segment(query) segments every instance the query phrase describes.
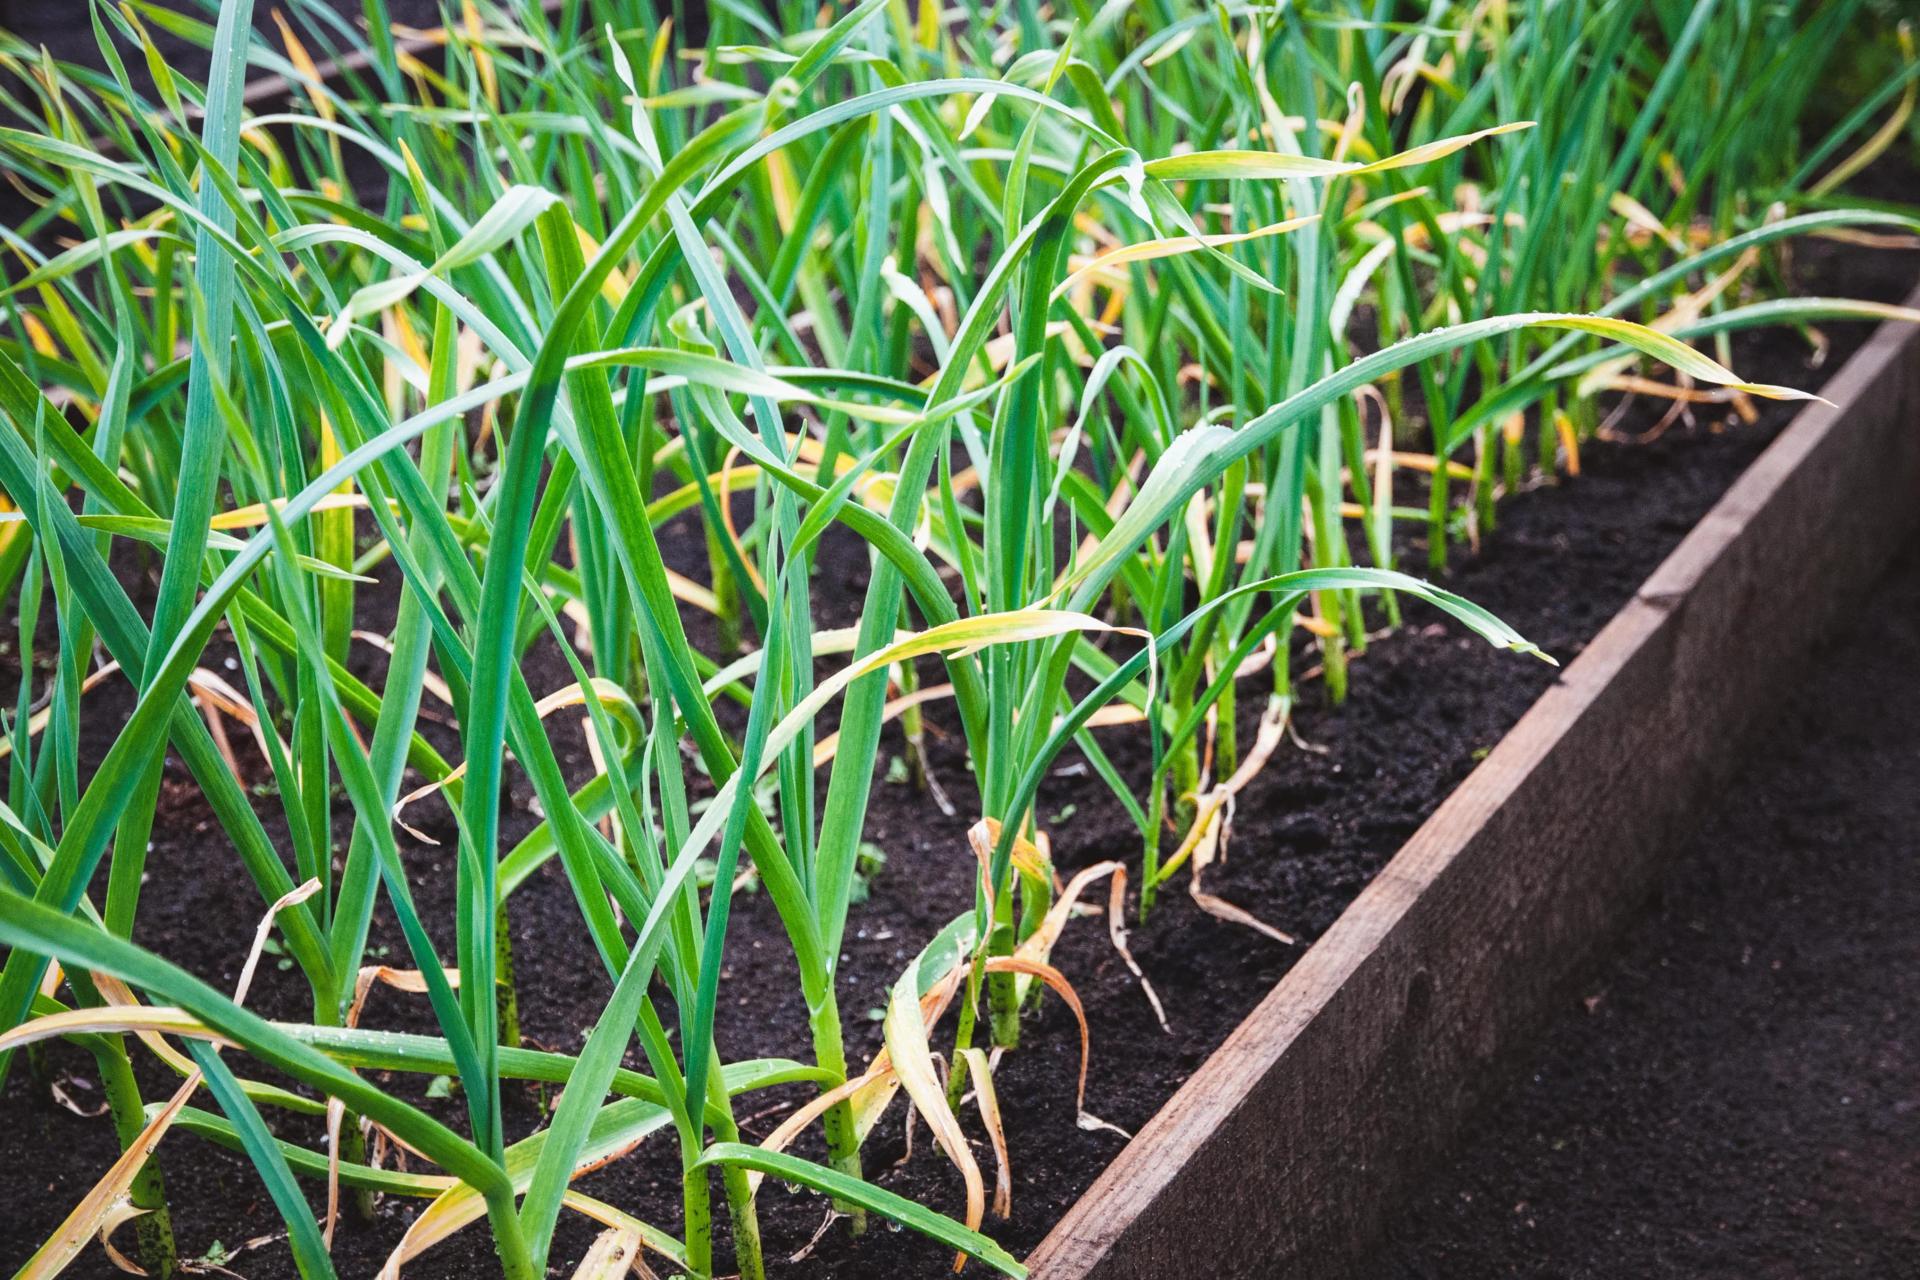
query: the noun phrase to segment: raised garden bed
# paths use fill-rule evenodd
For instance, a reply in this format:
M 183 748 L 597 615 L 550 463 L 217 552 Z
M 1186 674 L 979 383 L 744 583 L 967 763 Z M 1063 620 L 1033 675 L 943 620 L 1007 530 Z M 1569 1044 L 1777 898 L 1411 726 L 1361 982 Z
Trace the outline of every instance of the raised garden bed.
M 1651 852 L 1721 767 L 1751 704 L 1894 542 L 1914 493 L 1914 346 L 1901 330 L 1877 335 L 1828 387 L 1846 411 L 1811 411 L 1734 483 L 1791 411 L 1769 406 L 1754 425 L 1702 420 L 1648 442 L 1589 446 L 1580 478 L 1507 501 L 1483 550 L 1443 579 L 1570 665 L 1564 672 L 1498 655 L 1430 612 L 1366 651 L 1344 707 L 1306 684 L 1292 727 L 1311 750 L 1290 749 L 1239 798 L 1230 857 L 1210 870 L 1208 888 L 1314 946 L 1303 953 L 1204 913 L 1172 885 L 1131 945 L 1169 1014 L 1166 1033 L 1096 922 L 1071 924 L 1053 959 L 1077 986 L 1094 1030 L 1087 1110 L 1137 1139 L 1077 1124 L 1070 1083 L 1080 1061 L 1075 1023 L 1058 1000 L 1044 1003 L 995 1075 L 1013 1161 L 1013 1215 L 992 1233 L 1046 1278 L 1338 1271 L 1473 1100 L 1482 1070 L 1523 1038 L 1565 970 L 1645 888 Z M 836 977 L 854 1059 L 876 1051 L 888 985 L 976 880 L 965 831 L 979 808 L 955 728 L 931 713 L 929 763 L 960 815 L 945 817 L 907 783 L 878 778 L 865 833 L 883 854 L 852 917 Z M 236 977 L 259 904 L 250 884 L 195 874 L 217 834 L 210 811 L 177 761 L 169 762 L 135 939 L 224 988 Z M 0 1098 L 0 1202 L 33 1206 L 0 1230 L 0 1257 L 25 1256 L 114 1154 L 111 1130 L 55 1108 L 17 1071 Z M 609 998 L 558 863 L 548 863 L 508 904 L 528 1043 L 574 1053 Z M 764 893 L 738 898 L 720 990 L 719 1044 L 728 1060 L 802 1052 L 807 1036 L 781 923 Z M 215 1240 L 254 1278 L 292 1271 L 248 1163 L 190 1139 L 165 1149 L 176 1228 L 190 1256 Z M 894 1276 L 944 1269 L 947 1250 L 901 1231 L 820 1235 L 822 1202 L 768 1191 L 759 1210 L 777 1275 Z M 1061 873 L 1137 851 L 1137 836 L 1072 752 L 1049 775 L 1038 801 Z M 432 841 L 403 839 L 400 850 L 435 943 L 451 952 L 453 822 L 438 805 L 409 817 Z M 924 1204 L 952 1209 L 959 1182 L 922 1135 L 909 1162 L 896 1108 L 865 1148 L 870 1177 Z M 580 1188 L 653 1221 L 671 1221 L 681 1200 L 675 1171 L 635 1158 L 582 1178 Z M 820 627 L 857 621 L 868 572 L 867 548 L 837 531 L 822 542 L 813 606 Z M 1799 265 L 1805 292 L 1891 299 L 1899 294 L 1884 256 L 1810 245 Z M 389 1200 L 367 1221 L 343 1220 L 332 1253 L 343 1274 L 373 1273 L 414 1213 Z M 1837 329 L 1835 353 L 1816 371 L 1797 338 L 1741 336 L 1733 363 L 1781 382 L 1818 382 L 1851 344 Z M 492 1249 L 477 1229 L 409 1264 L 408 1276 L 466 1276 L 493 1269 Z M 82 778 L 103 756 L 132 691 L 110 684 L 89 695 Z M 284 964 L 260 974 L 249 1007 L 292 1022 L 311 1015 L 306 990 Z M 662 528 L 669 567 L 693 577 L 706 566 L 703 528 L 682 517 Z M 377 990 L 366 1010 L 370 1026 L 432 1031 L 420 999 Z M 432 1113 L 457 1124 L 466 1109 L 450 1086 L 369 1073 Z M 516 1085 L 502 1096 L 510 1139 L 547 1122 L 550 1090 Z M 510 770 L 500 823 L 506 845 L 533 828 L 538 810 L 526 778 Z M 560 762 L 575 782 L 593 773 L 584 732 L 558 718 L 550 727 Z M 136 549 L 113 565 L 143 615 L 153 607 L 153 561 Z M 540 641 L 521 666 L 536 692 L 571 681 L 557 648 Z M 810 1095 L 791 1085 L 740 1119 L 752 1142 Z M 1108 751 L 1119 774 L 1144 790 L 1151 762 L 1142 742 L 1116 734 Z M 398 596 L 391 579 L 360 595 L 368 630 L 390 630 Z M 571 1266 L 596 1228 L 563 1215 L 552 1262 Z M 399 929 L 383 906 L 374 917 L 371 954 L 401 956 Z M 1660 407 L 1634 409 L 1611 425 L 1623 436 L 1659 433 Z M 72 1100 L 86 1060 L 57 1048 L 47 1055 Z M 385 658 L 359 647 L 350 669 L 378 688 Z M 281 1137 L 315 1147 L 319 1125 L 275 1120 Z M 461 740 L 431 715 L 421 731 L 449 754 Z M 145 1095 L 162 1097 L 172 1078 L 142 1060 Z M 260 806 L 273 838 L 287 839 L 272 806 Z M 906 753 L 889 726 L 881 762 Z M 205 661 L 234 660 L 223 636 Z M 723 707 L 736 736 L 745 712 Z
M 1523 1042 L 1566 974 L 1645 892 L 1662 849 L 1729 758 L 1700 749 L 1710 726 L 1745 724 L 1840 604 L 1854 597 L 1912 521 L 1920 347 L 1910 326 L 1888 324 L 1822 387 L 1839 408 L 1769 409 L 1760 425 L 1673 432 L 1655 444 L 1600 445 L 1588 453 L 1580 479 L 1515 499 L 1486 550 L 1447 580 L 1492 605 L 1569 663 L 1564 670 L 1495 659 L 1452 625 L 1422 618 L 1368 654 L 1348 705 L 1327 708 L 1310 692 L 1297 720 L 1302 738 L 1327 751 L 1294 753 L 1243 800 L 1216 892 L 1315 943 L 1302 954 L 1205 915 L 1176 893 L 1130 939 L 1169 1012 L 1169 1037 L 1094 928 L 1069 932 L 1061 949 L 1094 1024 L 1088 1108 L 1137 1137 L 1076 1129 L 1070 1099 L 1049 1085 L 1078 1061 L 1071 1018 L 1050 1002 L 1003 1070 L 1015 1213 L 999 1234 L 1044 1277 L 1148 1277 L 1178 1258 L 1225 1275 L 1336 1274 L 1496 1077 L 1487 1069 Z M 33 1204 L 0 1234 L 0 1253 L 25 1255 L 111 1156 L 111 1132 L 47 1103 L 22 1074 L 8 1082 L 0 1142 L 0 1188 Z M 565 881 L 549 874 L 514 899 L 515 944 L 523 981 L 563 994 L 524 1013 L 532 1042 L 565 1045 L 604 994 L 580 979 Z M 950 852 L 965 832 L 898 787 L 882 789 L 871 831 L 889 856 L 867 907 L 873 920 L 911 919 L 939 888 L 965 882 Z M 245 1160 L 198 1142 L 168 1155 L 182 1241 L 240 1243 L 271 1231 Z M 186 947 L 210 982 L 232 979 L 245 952 L 245 932 L 204 929 L 249 909 L 243 885 L 179 877 L 191 896 L 153 895 L 143 909 L 143 940 L 162 951 Z M 778 1053 L 804 1032 L 791 1013 L 753 997 L 783 965 L 772 911 L 756 896 L 742 900 L 735 926 L 750 940 L 725 985 L 742 1016 L 722 1025 L 729 1053 Z M 850 1245 L 828 1238 L 785 1275 L 919 1275 L 945 1255 L 905 1233 L 875 1232 Z M 903 943 L 866 927 L 850 936 L 844 982 L 881 1002 Z M 393 1204 L 370 1224 L 344 1223 L 335 1248 L 343 1268 L 376 1270 L 412 1212 Z M 156 830 L 156 867 L 192 867 L 209 815 L 185 794 Z M 762 1208 L 771 1248 L 797 1251 L 820 1223 L 817 1204 L 776 1194 Z M 1123 833 L 1076 816 L 1056 829 L 1062 872 L 1110 856 Z M 582 1182 L 617 1203 L 666 1209 L 674 1189 L 624 1164 Z M 883 1185 L 939 1198 L 959 1188 L 922 1136 L 914 1161 L 880 1176 Z M 454 1277 L 492 1265 L 476 1235 L 425 1254 L 406 1274 Z M 301 992 L 277 972 L 261 974 L 256 1005 L 297 1019 Z M 368 1016 L 383 1025 L 422 1025 L 417 1000 L 376 995 Z M 1086 800 L 1093 785 L 1069 768 L 1048 787 L 1050 813 Z M 245 1256 L 248 1276 L 285 1275 L 284 1245 L 263 1245 Z M 882 1167 L 903 1150 L 897 1119 L 873 1140 Z M 961 801 L 959 758 L 941 750 L 934 767 Z M 1759 360 L 1790 361 L 1790 342 L 1745 343 Z M 592 1231 L 563 1223 L 560 1249 L 584 1250 Z M 537 1120 L 532 1089 L 514 1100 L 520 1124 Z M 414 845 L 408 860 L 424 869 L 445 855 Z M 384 919 L 375 946 L 399 941 Z

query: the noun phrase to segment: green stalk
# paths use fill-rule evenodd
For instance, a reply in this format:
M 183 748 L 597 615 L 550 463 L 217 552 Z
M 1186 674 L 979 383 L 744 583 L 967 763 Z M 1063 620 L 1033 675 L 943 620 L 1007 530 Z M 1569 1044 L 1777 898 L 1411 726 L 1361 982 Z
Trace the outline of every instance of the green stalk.
M 988 975 L 987 986 L 992 1044 L 996 1047 L 1011 1049 L 1018 1046 L 1020 1031 L 1020 1005 L 1016 974 L 996 971 Z M 999 894 L 995 901 L 986 954 L 992 957 L 1007 957 L 1013 954 L 1017 941 L 1013 897 L 1010 890 Z
M 765 1280 L 765 1261 L 754 1195 L 747 1169 L 723 1165 L 723 1188 L 727 1199 L 736 1270 L 743 1280 Z M 741 1135 L 732 1113 L 732 1101 L 717 1074 L 710 1078 L 708 1094 L 716 1139 L 721 1142 L 740 1142 Z
M 1430 572 L 1439 573 L 1446 571 L 1448 557 L 1449 522 L 1451 511 L 1449 496 L 1450 478 L 1443 460 L 1433 469 L 1430 482 L 1427 524 L 1428 534 L 1427 562 Z
M 684 1171 L 682 1177 L 683 1232 L 686 1243 L 689 1267 L 697 1275 L 711 1275 L 713 1270 L 712 1254 L 710 1170 L 698 1165 L 700 1146 L 695 1142 L 685 1148 L 682 1155 Z
M 1482 539 L 1492 534 L 1495 522 L 1494 485 L 1497 444 L 1492 427 L 1482 428 L 1479 448 L 1477 452 L 1473 485 L 1477 525 Z
M 923 712 L 921 706 L 917 703 L 908 705 L 901 715 L 901 727 L 906 746 L 906 761 L 910 781 L 916 791 L 925 794 L 929 789 L 929 776 Z M 901 663 L 897 668 L 900 693 L 903 697 L 911 696 L 918 690 L 920 683 L 915 663 Z
M 947 1100 L 949 1109 L 959 1115 L 968 1075 L 967 1059 L 963 1055 L 965 1050 L 972 1047 L 983 983 L 984 970 L 983 953 L 976 955 L 974 963 L 970 965 L 957 1017 L 954 1053 L 948 1075 Z
M 1144 923 L 1152 907 L 1160 880 L 1161 845 L 1165 824 L 1165 798 L 1167 781 L 1163 770 L 1155 769 L 1150 787 L 1139 899 L 1139 918 Z M 1276 662 L 1276 676 L 1287 668 L 1285 662 Z
M 149 1156 L 128 1186 L 128 1200 L 133 1207 L 144 1212 L 135 1222 L 138 1260 L 150 1275 L 165 1280 L 175 1274 L 179 1265 L 162 1172 L 156 1156 Z M 103 1036 L 96 1039 L 93 1054 L 122 1151 L 130 1148 L 147 1126 L 147 1116 L 122 1036 Z
M 1238 767 L 1236 683 L 1229 674 L 1215 703 L 1215 775 L 1221 777 L 1231 777 Z
M 833 987 L 829 983 L 819 1004 L 809 1008 L 809 1027 L 815 1063 L 838 1080 L 849 1079 L 842 1029 L 842 1021 Z M 823 1131 L 827 1143 L 829 1167 L 852 1177 L 863 1177 L 860 1153 L 860 1141 L 850 1100 L 843 1099 L 829 1107 L 822 1117 Z M 842 1211 L 850 1214 L 852 1230 L 856 1235 L 865 1229 L 864 1212 L 854 1205 L 842 1204 Z
M 727 657 L 740 652 L 744 636 L 742 599 L 732 566 L 723 545 L 724 531 L 709 524 L 705 531 L 708 565 L 712 589 L 717 603 L 718 647 L 720 656 Z M 724 502 L 729 498 L 723 494 L 718 500 Z
M 494 924 L 495 974 L 495 997 L 499 1030 L 499 1043 L 506 1048 L 519 1048 L 522 1044 L 518 994 L 515 979 L 508 900 L 503 895 L 496 910 Z

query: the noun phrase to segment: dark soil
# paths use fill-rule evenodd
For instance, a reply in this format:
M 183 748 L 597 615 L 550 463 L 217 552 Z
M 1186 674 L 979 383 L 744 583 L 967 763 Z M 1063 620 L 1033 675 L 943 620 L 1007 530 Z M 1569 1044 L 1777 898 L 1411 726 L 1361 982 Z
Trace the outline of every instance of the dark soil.
M 76 63 L 104 71 L 89 5 L 58 0 L 0 0 L 0 26 L 35 47 L 43 47 L 58 61 Z M 255 4 L 253 26 L 276 53 L 284 50 L 274 12 L 286 19 L 317 63 L 349 47 L 341 26 L 356 33 L 366 29 L 362 0 L 330 0 L 308 5 L 261 1 Z M 157 50 L 174 73 L 196 84 L 205 84 L 211 64 L 210 50 L 152 23 L 145 24 Z M 436 0 L 387 0 L 392 22 L 422 29 L 439 25 L 440 7 Z M 152 90 L 139 46 L 120 41 L 120 53 L 137 88 L 144 92 Z M 199 7 L 190 3 L 168 6 L 210 26 L 215 22 L 215 6 Z M 327 18 L 303 18 L 303 10 L 331 10 L 339 24 Z M 250 74 L 265 74 L 267 69 L 256 65 Z
M 1821 651 L 1696 838 L 1680 850 L 1658 899 L 1617 948 L 1593 966 L 1541 1040 L 1539 1053 L 1398 1221 L 1367 1276 L 1402 1277 L 1884 1278 L 1920 1276 L 1920 902 L 1920 681 L 1920 547 L 1912 547 L 1871 598 L 1848 638 Z

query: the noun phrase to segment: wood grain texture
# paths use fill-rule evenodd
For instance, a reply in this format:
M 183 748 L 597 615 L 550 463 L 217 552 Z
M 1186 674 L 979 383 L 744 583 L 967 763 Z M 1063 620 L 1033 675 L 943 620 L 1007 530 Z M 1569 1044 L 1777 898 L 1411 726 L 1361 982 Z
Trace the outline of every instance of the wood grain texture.
M 1863 600 L 1881 568 L 1920 523 L 1920 328 L 1885 324 L 1824 389 L 1833 404 L 1808 407 L 1723 497 L 1622 610 L 1247 1019 L 1126 1148 L 1030 1257 L 1034 1280 L 1144 1280 L 1172 1275 L 1323 1278 L 1350 1275 L 1393 1206 L 1499 1078 L 1494 1066 L 1527 1040 L 1578 964 L 1644 900 L 1669 850 L 1739 757 L 1741 734 L 1766 716 L 1831 623 Z

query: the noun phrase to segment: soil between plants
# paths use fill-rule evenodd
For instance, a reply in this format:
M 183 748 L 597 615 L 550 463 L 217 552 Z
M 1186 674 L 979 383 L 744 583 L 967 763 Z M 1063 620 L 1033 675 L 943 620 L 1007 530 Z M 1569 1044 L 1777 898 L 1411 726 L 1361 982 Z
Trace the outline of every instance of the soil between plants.
M 1680 849 L 1655 903 L 1586 977 L 1540 1039 L 1538 1053 L 1435 1173 L 1363 1275 L 1400 1278 L 1529 1276 L 1725 1278 L 1920 1277 L 1920 956 L 1913 930 L 1920 913 L 1920 681 L 1920 544 L 1910 547 L 1858 616 L 1849 637 L 1818 652 L 1696 837 Z
M 45 0 L 0 0 L 0 26 L 35 47 L 44 47 L 58 61 L 81 64 L 105 72 L 105 62 L 100 54 L 89 6 Z M 174 74 L 200 86 L 206 84 L 212 61 L 210 50 L 152 23 L 145 25 L 156 49 Z M 432 0 L 388 0 L 388 11 L 394 23 L 420 29 L 439 25 L 439 6 Z M 152 83 L 138 47 L 119 41 L 120 52 L 136 89 L 151 93 Z M 275 51 L 284 48 L 271 4 L 257 4 L 253 14 L 253 26 Z M 325 7 L 334 10 L 340 22 L 357 31 L 365 30 L 364 9 L 359 0 L 326 0 Z M 307 50 L 316 61 L 327 59 L 338 51 L 319 44 Z M 212 17 L 189 6 L 188 16 L 210 24 Z M 278 6 L 291 22 L 290 6 Z M 338 41 L 338 31 L 328 34 Z
M 1165 1034 L 1095 918 L 1071 923 L 1054 959 L 1081 994 L 1094 1032 L 1086 1108 L 1115 1126 L 1136 1131 L 1210 1053 L 1555 677 L 1550 666 L 1497 653 L 1433 612 L 1410 604 L 1406 626 L 1354 661 L 1351 697 L 1336 709 L 1316 682 L 1305 684 L 1294 722 L 1311 751 L 1286 746 L 1240 801 L 1226 862 L 1209 873 L 1208 888 L 1302 940 L 1289 948 L 1198 911 L 1175 881 L 1130 945 L 1167 1008 L 1173 1034 Z M 1757 425 L 1727 425 L 1718 417 L 1675 426 L 1651 443 L 1590 445 L 1580 476 L 1511 497 L 1479 555 L 1459 554 L 1444 584 L 1491 608 L 1564 662 L 1574 657 L 1783 424 L 1792 407 L 1766 406 Z M 974 797 L 957 738 L 930 714 L 931 766 L 960 809 L 951 819 L 909 785 L 877 781 L 866 834 L 888 857 L 851 919 L 838 982 L 853 1058 L 864 1062 L 879 1046 L 878 1010 L 893 979 L 933 932 L 972 903 L 973 863 L 964 840 Z M 1028 1252 L 1123 1146 L 1120 1135 L 1076 1126 L 1077 1027 L 1060 1001 L 1045 1001 L 996 1075 L 1013 1163 L 1013 1217 L 986 1226 L 1014 1254 Z M 136 938 L 217 985 L 231 987 L 262 906 L 184 768 L 169 758 Z M 76 1115 L 100 1098 L 89 1059 L 58 1045 L 46 1057 L 71 1109 L 17 1063 L 0 1100 L 0 1263 L 22 1263 L 118 1154 L 107 1120 Z M 609 991 L 558 866 L 550 863 L 511 900 L 512 934 L 528 1043 L 576 1052 Z M 229 1268 L 257 1280 L 294 1274 L 273 1208 L 245 1159 L 179 1134 L 160 1149 L 183 1257 L 227 1252 Z M 717 1035 L 725 1057 L 808 1056 L 805 1019 L 784 934 L 764 894 L 744 893 L 736 899 Z M 782 1277 L 929 1277 L 945 1273 L 951 1254 L 909 1233 L 878 1225 L 856 1241 L 836 1227 L 798 1261 L 825 1218 L 824 1201 L 768 1183 L 759 1206 L 772 1273 Z M 1039 803 L 1061 873 L 1110 857 L 1138 866 L 1139 839 L 1097 779 L 1072 755 L 1056 765 Z M 665 1136 L 580 1184 L 585 1190 L 672 1231 L 679 1221 L 678 1160 Z M 962 1207 L 960 1182 L 922 1136 L 906 1163 L 899 1101 L 866 1145 L 867 1172 L 883 1186 L 950 1213 Z M 443 955 L 452 954 L 452 823 L 432 800 L 408 818 L 443 843 L 403 845 L 419 903 Z M 1913 271 L 1897 256 L 1826 252 L 1802 245 L 1797 280 L 1804 291 L 1897 300 Z M 1827 358 L 1815 369 L 1803 340 L 1782 333 L 1743 336 L 1735 364 L 1776 381 L 1816 385 L 1866 336 L 1866 325 L 1831 326 Z M 344 1219 L 333 1250 L 342 1277 L 374 1275 L 419 1206 L 385 1199 L 370 1222 Z M 863 549 L 843 538 L 825 543 L 816 588 L 821 626 L 844 626 L 856 616 L 867 573 Z M 410 1278 L 497 1275 L 485 1230 L 476 1226 L 407 1266 Z M 124 684 L 89 693 L 83 721 L 86 768 L 102 756 L 132 704 Z M 248 1005 L 273 1018 L 308 1020 L 310 1003 L 298 975 L 267 966 Z M 748 1141 L 764 1137 L 807 1092 L 792 1088 L 748 1096 L 738 1108 Z M 378 991 L 363 1024 L 431 1031 L 423 1000 Z M 1126 730 L 1106 730 L 1105 745 L 1128 781 L 1143 789 L 1149 763 L 1143 741 Z M 529 787 L 515 768 L 503 804 L 503 839 L 515 840 L 538 820 Z M 572 681 L 555 651 L 538 644 L 524 664 L 536 696 Z M 595 1231 L 569 1215 L 555 1240 L 553 1271 L 568 1275 Z M 540 1091 L 510 1087 L 505 1104 L 515 1138 L 542 1123 Z M 549 722 L 576 785 L 590 767 L 577 725 Z M 374 1076 L 463 1128 L 460 1099 L 422 1100 L 424 1080 Z M 699 534 L 682 522 L 664 540 L 677 569 L 701 569 Z M 369 960 L 406 963 L 398 932 L 384 909 L 377 915 Z M 134 554 L 116 565 L 146 613 L 156 569 Z M 445 752 L 457 745 L 445 708 L 428 699 L 426 731 Z M 163 1098 L 177 1081 L 139 1052 L 145 1096 Z M 1615 425 L 1627 434 L 1652 427 L 1665 405 L 1640 402 Z M 1265 698 L 1257 676 L 1241 688 L 1243 743 Z M 368 595 L 367 628 L 391 626 L 392 586 Z M 364 644 L 353 653 L 357 673 L 379 688 L 385 657 Z M 318 1147 L 318 1126 L 274 1116 L 282 1137 Z M 268 782 L 266 766 L 235 731 L 248 782 Z M 67 1274 L 117 1275 L 93 1247 Z M 276 798 L 257 802 L 270 834 L 285 842 Z M 992 1156 L 973 1118 L 967 1124 L 989 1172 Z M 905 748 L 890 726 L 881 764 Z M 1423 546 L 1403 546 L 1405 564 L 1424 564 Z M 216 668 L 231 651 L 217 643 L 207 662 Z M 351 820 L 336 809 L 336 839 Z

